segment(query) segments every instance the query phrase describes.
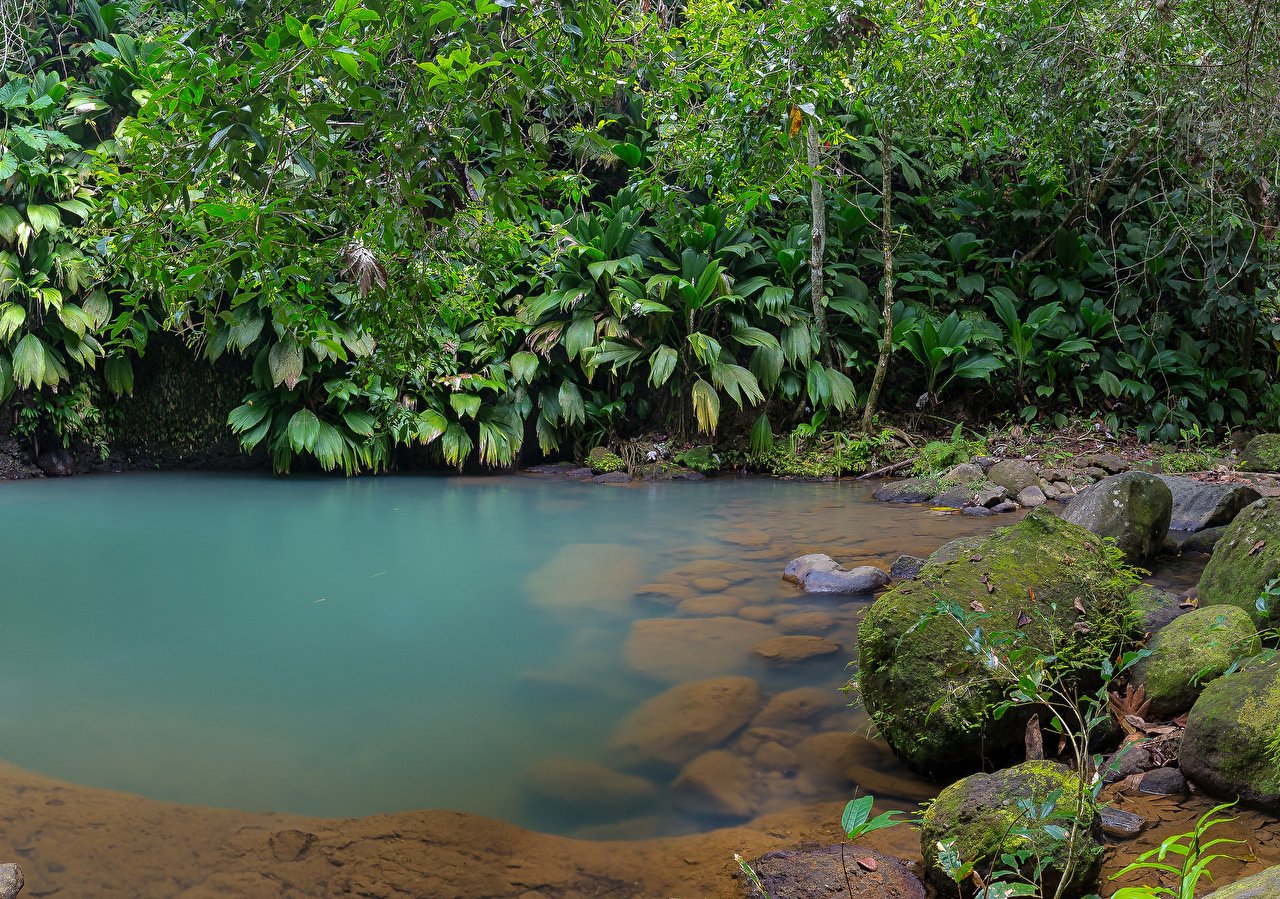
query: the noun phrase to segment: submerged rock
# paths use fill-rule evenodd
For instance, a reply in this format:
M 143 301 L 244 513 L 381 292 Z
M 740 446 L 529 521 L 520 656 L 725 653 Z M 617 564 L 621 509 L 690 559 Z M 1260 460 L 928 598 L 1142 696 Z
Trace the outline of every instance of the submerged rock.
M 643 555 L 637 548 L 615 543 L 576 543 L 565 545 L 545 563 L 527 576 L 525 583 L 533 604 L 542 608 L 565 611 L 606 610 L 629 604 L 643 578 Z
M 753 774 L 741 758 L 723 750 L 713 750 L 696 757 L 684 767 L 672 785 L 672 790 L 679 805 L 698 813 L 739 818 L 751 817 L 754 810 L 748 796 Z
M 1054 895 L 1066 871 L 1068 879 L 1063 899 L 1076 899 L 1091 892 L 1101 868 L 1103 853 L 1101 821 L 1087 785 L 1065 766 L 1049 761 L 1031 761 L 990 774 L 975 774 L 947 787 L 925 813 L 921 825 L 921 849 L 928 878 L 946 895 L 957 895 L 956 886 L 940 864 L 938 844 L 952 841 L 958 856 L 985 872 L 1003 854 L 1027 849 L 1046 863 L 1044 882 L 1047 895 Z M 1077 819 L 1083 832 L 1072 853 L 1066 842 L 1030 825 L 1031 835 L 1015 834 L 1015 827 L 1027 817 L 1018 804 L 1020 800 L 1043 804 L 1058 790 L 1054 824 L 1067 829 Z M 965 896 L 973 895 L 973 884 L 966 883 Z M 1083 806 L 1084 814 L 1076 819 L 1077 803 Z
M 1192 707 L 1183 736 L 1179 760 L 1183 772 L 1208 793 L 1229 800 L 1239 797 L 1242 803 L 1274 813 L 1280 811 L 1280 761 L 1277 757 L 1277 736 L 1280 732 L 1280 661 L 1274 660 L 1264 663 L 1256 662 L 1229 676 L 1219 678 L 1208 685 Z
M 1263 611 L 1258 608 L 1259 599 L 1268 583 L 1280 573 L 1280 498 L 1265 498 L 1256 501 L 1242 510 L 1219 540 L 1198 584 L 1198 592 L 1203 605 L 1231 604 L 1248 611 L 1262 627 L 1280 625 L 1280 602 L 1263 600 Z
M 569 758 L 549 758 L 536 763 L 525 773 L 525 786 L 543 802 L 586 812 L 606 812 L 632 809 L 651 800 L 657 791 L 655 785 L 645 778 L 626 774 L 591 761 Z
M 1168 487 L 1156 476 L 1140 472 L 1128 472 L 1107 478 L 1072 499 L 1063 516 L 1065 520 L 1083 527 L 1100 536 L 1114 538 L 1118 546 L 1131 561 L 1140 561 L 1154 556 L 1160 549 L 1168 532 L 1172 509 L 1172 494 Z
M 759 644 L 753 650 L 754 654 L 773 664 L 781 665 L 794 664 L 822 656 L 830 655 L 840 650 L 840 644 L 820 636 L 810 635 L 790 635 L 774 637 Z
M 773 899 L 830 899 L 833 895 L 846 899 L 926 899 L 926 889 L 906 862 L 872 849 L 852 844 L 841 844 L 814 849 L 794 850 L 770 853 L 750 863 L 767 895 Z M 760 899 L 761 893 L 748 883 L 750 899 Z
M 611 749 L 627 764 L 658 763 L 678 767 L 698 755 L 719 745 L 749 721 L 759 705 L 759 688 L 751 678 L 730 676 L 714 678 L 676 686 L 647 701 L 627 715 L 618 725 L 610 742 Z
M 1280 896 L 1280 866 L 1274 866 L 1256 874 L 1220 888 L 1206 896 L 1205 899 L 1275 899 Z
M 822 714 L 833 710 L 841 705 L 839 697 L 834 690 L 825 690 L 815 687 L 802 687 L 780 693 L 770 699 L 752 722 L 752 726 L 775 727 L 799 724 L 810 721 Z
M 1229 524 L 1244 507 L 1260 498 L 1260 494 L 1249 486 L 1237 483 L 1207 483 L 1186 477 L 1163 475 L 1157 475 L 1171 490 L 1172 504 L 1170 531 L 1197 531 L 1211 527 Z
M 818 571 L 834 571 L 842 567 L 835 559 L 826 554 L 821 553 L 805 554 L 792 560 L 786 565 L 782 576 L 783 580 L 793 583 L 800 584 L 811 573 Z
M 1150 655 L 1138 661 L 1132 670 L 1133 683 L 1143 686 L 1151 708 L 1146 718 L 1153 719 L 1175 715 L 1190 708 L 1207 683 L 1222 675 L 1239 658 L 1255 655 L 1261 646 L 1251 617 L 1242 609 L 1229 605 L 1200 607 L 1177 618 L 1155 634 L 1148 647 Z
M 624 659 L 631 669 L 661 681 L 677 682 L 694 678 L 712 676 L 725 671 L 738 669 L 748 662 L 753 648 L 766 640 L 780 635 L 775 629 L 764 624 L 735 617 L 714 617 L 679 619 L 646 619 L 635 622 L 624 645 Z
M 994 681 L 982 658 L 968 648 L 969 632 L 949 615 L 935 615 L 938 602 L 949 602 L 964 610 L 983 608 L 989 616 L 980 623 L 987 634 L 1022 630 L 1033 645 L 1057 652 L 1076 645 L 1100 653 L 1127 636 L 1124 623 L 1134 610 L 1126 590 L 1115 586 L 1116 569 L 1092 534 L 1039 508 L 1013 526 L 982 537 L 952 541 L 932 556 L 915 581 L 902 583 L 873 602 L 859 629 L 859 683 L 861 696 L 877 726 L 895 752 L 911 769 L 936 778 L 976 767 L 981 759 L 1022 744 L 1024 715 L 1009 714 L 997 721 L 992 711 L 1004 694 L 1003 685 Z M 1020 629 L 1018 620 L 1030 611 L 1030 619 Z M 1078 597 L 1084 614 L 1074 608 Z

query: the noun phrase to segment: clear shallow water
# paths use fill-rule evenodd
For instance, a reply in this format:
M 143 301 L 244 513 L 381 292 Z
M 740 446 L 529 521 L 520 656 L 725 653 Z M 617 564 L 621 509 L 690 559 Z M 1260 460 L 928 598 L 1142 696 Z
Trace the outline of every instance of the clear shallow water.
M 864 600 L 806 599 L 778 579 L 786 559 L 822 550 L 849 564 L 888 564 L 901 552 L 924 554 L 952 537 L 996 524 L 869 502 L 869 487 L 740 479 L 613 488 L 528 476 L 479 479 L 396 477 L 350 480 L 166 473 L 82 478 L 0 485 L 5 649 L 0 674 L 0 758 L 66 780 L 169 800 L 245 809 L 346 816 L 419 808 L 458 808 L 552 831 L 599 836 L 681 832 L 724 823 L 670 801 L 671 772 L 638 771 L 654 780 L 653 797 L 625 808 L 565 805 L 530 787 L 529 770 L 556 758 L 615 765 L 608 743 L 619 720 L 647 699 L 681 681 L 732 673 L 756 678 L 765 697 L 805 684 L 833 691 L 843 682 Z M 635 621 L 656 618 L 776 617 L 815 610 L 830 615 L 824 632 L 842 651 L 796 667 L 772 667 L 746 650 L 712 651 L 706 643 L 675 644 L 639 659 L 625 648 Z M 828 713 L 793 727 L 785 743 L 823 732 L 855 729 L 864 719 L 836 703 Z M 778 782 L 766 809 L 831 797 Z M 686 585 L 685 605 L 637 597 L 653 582 Z M 882 796 L 919 790 L 886 763 L 883 783 L 863 785 Z M 730 585 L 698 568 L 707 559 L 737 567 Z

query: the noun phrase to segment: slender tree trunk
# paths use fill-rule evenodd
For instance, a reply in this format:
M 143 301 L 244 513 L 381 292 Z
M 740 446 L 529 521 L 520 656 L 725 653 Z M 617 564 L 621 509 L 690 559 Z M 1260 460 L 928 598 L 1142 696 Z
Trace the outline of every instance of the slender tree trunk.
M 882 195 L 882 210 L 881 237 L 883 257 L 883 307 L 882 312 L 884 327 L 876 370 L 863 413 L 862 428 L 866 434 L 872 431 L 874 413 L 885 378 L 892 349 L 893 321 L 894 256 L 892 219 L 893 201 L 893 132 L 891 125 L 884 128 L 881 135 Z
M 826 235 L 826 223 L 825 200 L 823 183 L 818 171 L 820 163 L 820 144 L 818 131 L 814 121 L 810 117 L 807 134 L 807 160 L 811 173 L 811 208 L 812 216 L 810 272 L 811 302 L 819 347 L 819 356 L 827 366 L 833 365 L 824 301 L 825 279 L 824 266 Z

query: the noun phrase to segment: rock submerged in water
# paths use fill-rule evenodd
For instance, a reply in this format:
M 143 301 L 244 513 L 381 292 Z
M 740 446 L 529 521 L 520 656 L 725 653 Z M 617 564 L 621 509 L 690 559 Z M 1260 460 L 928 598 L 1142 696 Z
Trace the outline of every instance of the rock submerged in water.
M 1280 498 L 1265 498 L 1256 501 L 1242 510 L 1218 541 L 1198 584 L 1198 592 L 1203 605 L 1229 604 L 1245 609 L 1262 628 L 1280 625 L 1280 601 L 1264 602 L 1265 612 L 1258 609 L 1259 599 L 1268 583 L 1280 573 Z
M 626 764 L 657 764 L 680 766 L 720 744 L 746 724 L 759 707 L 759 689 L 753 678 L 726 676 L 676 686 L 647 701 L 627 715 L 618 725 L 610 742 L 611 749 Z
M 1236 881 L 1209 894 L 1203 899 L 1275 899 L 1280 896 L 1280 866 L 1274 866 L 1255 875 Z
M 1249 615 L 1234 605 L 1217 605 L 1198 608 L 1178 617 L 1156 633 L 1147 647 L 1152 653 L 1137 662 L 1131 671 L 1133 682 L 1144 687 L 1146 699 L 1150 701 L 1149 720 L 1175 715 L 1190 708 L 1204 687 L 1238 659 L 1256 654 L 1260 648 L 1257 632 Z
M 1280 732 L 1280 659 L 1267 662 L 1246 663 L 1242 670 L 1209 683 L 1189 713 L 1180 751 L 1179 763 L 1183 772 L 1207 793 L 1229 800 L 1239 797 L 1243 804 L 1274 813 L 1280 812 L 1280 762 L 1277 758 L 1277 736 Z
M 1073 498 L 1062 518 L 1100 536 L 1113 538 L 1130 561 L 1140 561 L 1153 557 L 1161 548 L 1169 529 L 1172 511 L 1172 494 L 1168 486 L 1155 475 L 1131 471 L 1109 477 Z
M 904 861 L 863 846 L 844 844 L 811 849 L 772 852 L 750 863 L 770 899 L 825 899 L 837 895 L 845 899 L 926 899 L 927 894 L 924 886 Z M 750 899 L 760 899 L 761 893 L 752 885 L 748 884 Z
M 657 680 L 671 683 L 695 678 L 710 677 L 725 671 L 739 669 L 750 660 L 752 648 L 766 640 L 780 635 L 777 630 L 764 624 L 735 617 L 717 616 L 712 617 L 680 619 L 670 618 L 643 619 L 634 623 L 624 646 L 624 658 L 629 668 Z
M 770 638 L 757 645 L 753 651 L 755 655 L 775 665 L 786 665 L 795 664 L 819 657 L 834 654 L 840 650 L 839 644 L 820 636 L 810 635 L 789 635 Z
M 597 763 L 581 759 L 563 758 L 548 758 L 534 764 L 525 774 L 525 786 L 543 802 L 580 811 L 605 813 L 633 809 L 649 801 L 656 793 L 656 786 L 648 779 L 622 773 Z
M 1027 849 L 1047 863 L 1044 882 L 1048 895 L 1054 895 L 1065 872 L 1069 872 L 1063 899 L 1076 899 L 1091 892 L 1101 869 L 1103 853 L 1101 820 L 1087 786 L 1065 766 L 1050 761 L 1031 761 L 989 774 L 974 774 L 947 787 L 925 813 L 921 826 L 921 849 L 928 878 L 946 895 L 957 895 L 956 885 L 944 871 L 939 858 L 939 843 L 951 841 L 962 860 L 974 862 L 977 870 L 986 871 L 1002 854 Z M 1067 845 L 1046 832 L 1035 836 L 1014 836 L 1014 829 L 1024 815 L 1018 805 L 1019 799 L 1044 803 L 1059 790 L 1054 811 L 1062 816 L 1053 823 L 1070 828 L 1072 820 L 1078 820 L 1083 835 L 1069 856 Z M 1084 814 L 1076 819 L 1077 802 L 1083 806 Z M 974 888 L 966 883 L 965 896 L 973 896 Z
M 1077 625 L 1089 629 L 1088 641 L 1102 650 L 1128 636 L 1121 625 L 1134 609 L 1127 591 L 1113 585 L 1116 569 L 1092 534 L 1039 508 L 1015 525 L 984 536 L 951 541 L 931 557 L 915 580 L 901 583 L 872 604 L 859 628 L 859 693 L 877 726 L 899 758 L 915 771 L 937 778 L 975 768 L 981 760 L 1023 743 L 1023 719 L 1012 713 L 997 721 L 992 711 L 1004 694 L 1002 685 L 994 682 L 982 660 L 968 648 L 968 633 L 949 615 L 933 616 L 939 601 L 953 603 L 961 609 L 984 608 L 989 616 L 981 625 L 987 633 L 1023 631 L 1035 646 L 1062 647 L 1085 642 Z M 1019 618 L 1030 609 L 1036 616 L 1019 629 Z M 1085 611 L 1082 615 L 1074 606 L 1078 596 Z
M 753 806 L 747 797 L 752 779 L 752 772 L 742 759 L 724 750 L 712 750 L 696 757 L 684 767 L 672 785 L 672 790 L 679 805 L 696 813 L 738 818 L 749 818 L 753 813 Z

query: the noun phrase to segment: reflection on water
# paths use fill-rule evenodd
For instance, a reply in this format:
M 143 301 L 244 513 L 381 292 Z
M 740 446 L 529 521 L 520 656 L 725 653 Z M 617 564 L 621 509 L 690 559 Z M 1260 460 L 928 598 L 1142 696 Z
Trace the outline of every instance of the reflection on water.
M 954 536 L 1003 524 L 872 503 L 864 486 L 739 480 L 613 488 L 531 477 L 318 479 L 157 473 L 15 484 L 0 489 L 0 513 L 6 526 L 5 665 L 0 678 L 0 752 L 5 760 L 56 777 L 180 802 L 336 816 L 431 807 L 458 808 L 545 830 L 599 837 L 677 833 L 850 793 L 854 785 L 910 805 L 930 790 L 901 770 L 840 692 L 866 598 L 805 597 L 778 578 L 787 559 L 824 551 L 847 563 L 888 565 L 900 553 L 924 554 Z M 620 749 L 640 715 L 645 741 L 678 748 L 650 754 Z M 777 642 L 770 662 L 754 648 L 782 636 L 810 638 Z M 717 694 L 721 679 L 740 688 Z

